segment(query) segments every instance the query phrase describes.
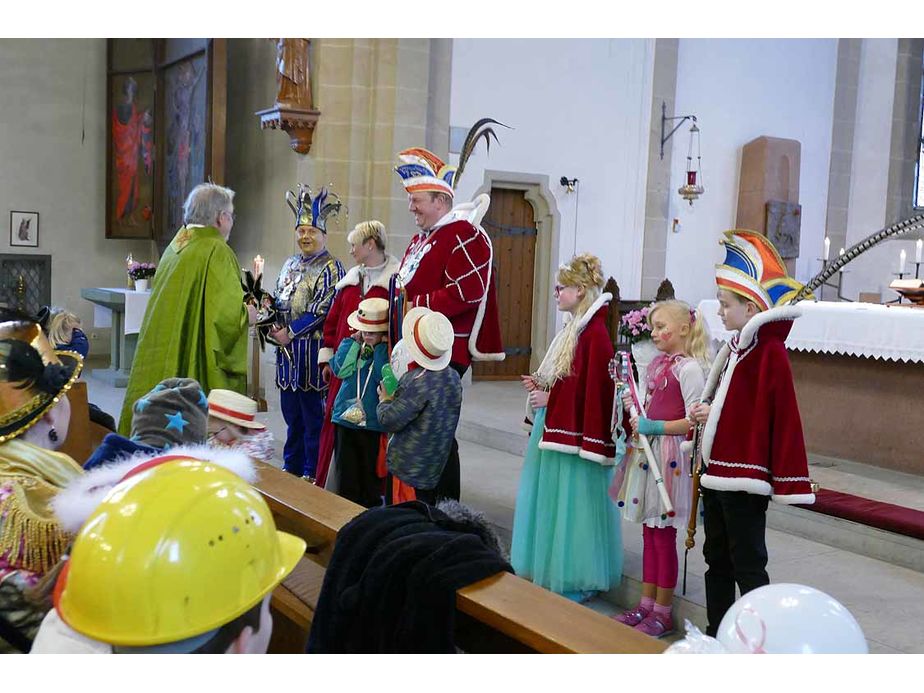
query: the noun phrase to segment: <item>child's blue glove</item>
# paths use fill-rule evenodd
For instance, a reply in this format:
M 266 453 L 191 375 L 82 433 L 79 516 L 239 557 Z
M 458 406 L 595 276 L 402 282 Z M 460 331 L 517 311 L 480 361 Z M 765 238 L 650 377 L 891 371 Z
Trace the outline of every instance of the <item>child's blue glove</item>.
M 654 435 L 664 435 L 665 427 L 665 422 L 662 420 L 652 420 L 641 416 L 638 421 L 638 434 L 649 436 Z

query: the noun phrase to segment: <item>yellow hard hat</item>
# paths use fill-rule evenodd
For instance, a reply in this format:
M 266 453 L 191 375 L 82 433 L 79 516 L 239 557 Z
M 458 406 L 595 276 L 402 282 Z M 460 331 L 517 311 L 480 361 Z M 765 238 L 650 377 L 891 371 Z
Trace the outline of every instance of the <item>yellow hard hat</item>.
M 73 546 L 70 559 L 56 589 L 55 606 L 62 620 L 75 630 L 91 638 L 117 646 L 146 646 L 173 642 L 200 635 L 228 623 L 257 605 L 295 566 L 306 550 L 304 540 L 277 530 L 268 506 L 258 492 L 236 474 L 212 463 L 186 458 L 171 458 L 158 464 L 146 463 L 114 487 L 80 529 Z

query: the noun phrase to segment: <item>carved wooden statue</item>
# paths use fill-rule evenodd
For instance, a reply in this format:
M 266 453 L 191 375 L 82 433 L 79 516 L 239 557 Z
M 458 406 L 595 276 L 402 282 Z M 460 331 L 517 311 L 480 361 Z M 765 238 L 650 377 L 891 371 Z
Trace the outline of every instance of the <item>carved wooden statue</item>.
M 273 107 L 255 112 L 261 118 L 261 129 L 281 129 L 289 135 L 291 148 L 298 153 L 307 154 L 310 150 L 314 129 L 321 113 L 313 107 L 310 84 L 309 39 L 301 38 L 281 38 L 275 40 L 277 51 L 275 65 L 276 71 L 277 94 Z
M 309 39 L 301 38 L 281 38 L 276 40 L 277 54 L 276 62 L 277 74 L 277 94 L 274 106 L 285 108 L 310 111 L 312 107 L 309 70 Z

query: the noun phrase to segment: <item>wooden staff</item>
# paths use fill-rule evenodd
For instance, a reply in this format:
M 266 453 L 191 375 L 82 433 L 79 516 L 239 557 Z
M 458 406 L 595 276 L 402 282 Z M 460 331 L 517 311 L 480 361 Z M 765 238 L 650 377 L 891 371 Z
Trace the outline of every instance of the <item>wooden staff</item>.
M 638 434 L 640 440 L 657 488 L 666 516 L 673 517 L 675 512 L 665 487 L 662 473 L 651 448 L 650 443 L 646 435 Z M 631 417 L 645 416 L 645 411 L 642 405 L 638 400 L 633 377 L 630 368 L 630 357 L 627 353 L 621 359 L 621 366 L 623 381 L 629 386 L 633 403 L 630 408 Z
M 690 474 L 692 478 L 692 491 L 691 508 L 688 523 L 685 545 L 682 594 L 686 594 L 687 563 L 688 553 L 695 545 L 695 536 L 698 518 L 698 505 L 701 492 L 700 481 L 702 473 L 702 462 L 701 447 L 703 424 L 697 424 L 694 433 L 692 449 Z

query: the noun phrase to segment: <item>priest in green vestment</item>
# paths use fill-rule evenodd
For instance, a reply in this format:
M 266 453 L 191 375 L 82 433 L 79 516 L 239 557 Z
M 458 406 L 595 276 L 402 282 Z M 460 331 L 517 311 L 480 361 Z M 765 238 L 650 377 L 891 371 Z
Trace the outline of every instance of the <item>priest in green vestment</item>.
M 193 189 L 184 205 L 184 222 L 162 257 L 153 281 L 152 291 L 141 329 L 119 424 L 119 433 L 129 435 L 134 407 L 137 400 L 164 379 L 178 377 L 193 378 L 199 382 L 206 394 L 217 387 L 242 393 L 246 391 L 248 326 L 255 320 L 255 309 L 244 306 L 238 259 L 227 242 L 234 222 L 233 202 L 234 190 L 206 182 Z

